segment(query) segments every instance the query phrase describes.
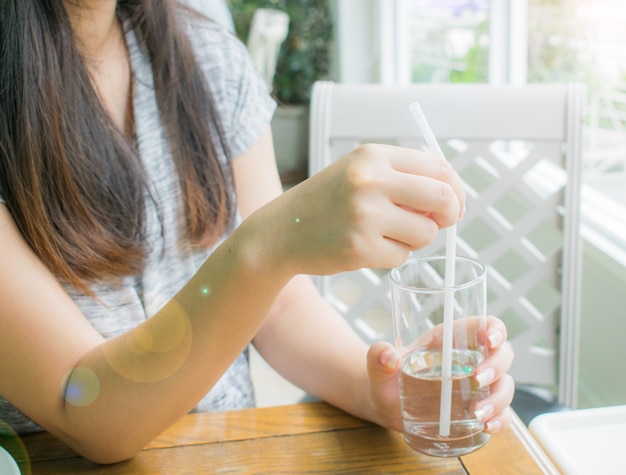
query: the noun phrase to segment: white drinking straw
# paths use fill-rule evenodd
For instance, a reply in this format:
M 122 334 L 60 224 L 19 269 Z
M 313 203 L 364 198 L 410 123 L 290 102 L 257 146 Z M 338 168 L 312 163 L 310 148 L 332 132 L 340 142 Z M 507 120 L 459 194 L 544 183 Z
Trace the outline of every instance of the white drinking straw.
M 454 297 L 453 288 L 455 276 L 456 234 L 456 224 L 447 228 L 446 241 L 446 252 L 444 286 L 445 293 L 442 350 L 442 369 L 439 434 L 445 437 L 450 435 L 451 400 L 452 394 L 452 352 Z M 410 109 L 431 152 L 445 160 L 445 157 L 421 109 L 420 105 L 416 102 L 410 105 Z

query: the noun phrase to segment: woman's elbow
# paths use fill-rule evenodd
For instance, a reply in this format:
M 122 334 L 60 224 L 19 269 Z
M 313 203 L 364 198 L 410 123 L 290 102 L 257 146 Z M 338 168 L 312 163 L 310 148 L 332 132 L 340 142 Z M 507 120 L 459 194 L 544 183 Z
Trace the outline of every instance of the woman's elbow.
M 78 454 L 88 460 L 97 464 L 104 465 L 110 465 L 126 461 L 136 457 L 147 443 L 138 443 L 130 440 L 122 434 L 117 434 L 117 436 L 107 437 L 100 434 L 99 438 L 90 436 L 79 440 L 66 440 L 65 442 Z
M 142 450 L 131 450 L 121 447 L 102 447 L 94 448 L 96 447 L 85 450 L 81 450 L 79 454 L 94 463 L 102 465 L 110 465 L 127 461 L 135 457 Z

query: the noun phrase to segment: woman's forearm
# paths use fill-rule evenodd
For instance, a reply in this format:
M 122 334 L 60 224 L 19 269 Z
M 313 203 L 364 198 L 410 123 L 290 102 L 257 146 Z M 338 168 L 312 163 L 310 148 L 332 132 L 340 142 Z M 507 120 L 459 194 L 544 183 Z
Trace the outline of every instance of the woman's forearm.
M 273 305 L 266 321 L 254 340 L 254 344 L 264 358 L 286 378 L 309 393 L 325 400 L 359 417 L 371 417 L 373 413 L 367 392 L 368 380 L 366 369 L 366 361 L 368 346 L 354 331 L 340 314 L 326 301 L 319 294 L 308 277 L 299 275 L 291 281 L 280 294 Z
M 214 252 L 184 288 L 154 316 L 132 331 L 106 342 L 94 349 L 77 363 L 65 386 L 64 427 L 49 428 L 82 454 L 98 462 L 111 462 L 130 457 L 168 426 L 192 408 L 211 388 L 258 331 L 275 297 L 288 279 L 286 275 L 268 271 L 262 253 L 254 255 L 240 243 L 241 235 L 237 232 Z M 86 394 L 84 401 L 73 394 Z

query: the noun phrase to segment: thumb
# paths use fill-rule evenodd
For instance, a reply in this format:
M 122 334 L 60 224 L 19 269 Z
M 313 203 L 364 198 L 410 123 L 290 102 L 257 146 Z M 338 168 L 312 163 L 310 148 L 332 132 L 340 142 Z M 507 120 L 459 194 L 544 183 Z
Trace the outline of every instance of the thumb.
M 368 375 L 370 382 L 370 395 L 374 404 L 379 410 L 382 417 L 382 425 L 393 429 L 397 431 L 402 431 L 402 421 L 400 407 L 400 401 L 398 379 L 399 355 L 391 344 L 384 342 L 379 342 L 372 345 L 369 350 L 367 356 L 367 361 Z
M 377 342 L 370 347 L 367 356 L 368 373 L 371 382 L 376 383 L 386 383 L 396 378 L 399 361 L 399 356 L 394 347 L 390 344 L 386 342 Z

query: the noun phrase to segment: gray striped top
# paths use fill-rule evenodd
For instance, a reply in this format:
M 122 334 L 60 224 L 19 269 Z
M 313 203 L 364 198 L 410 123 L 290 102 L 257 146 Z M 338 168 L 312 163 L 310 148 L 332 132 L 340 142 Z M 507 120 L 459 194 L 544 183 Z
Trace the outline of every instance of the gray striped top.
M 189 280 L 213 249 L 197 252 L 184 238 L 184 213 L 181 202 L 181 196 L 169 147 L 160 121 L 154 92 L 151 67 L 139 46 L 133 33 L 128 30 L 127 38 L 134 78 L 134 105 L 138 150 L 151 182 L 151 192 L 160 206 L 163 225 L 161 230 L 154 207 L 148 209 L 148 230 L 150 254 L 143 274 L 137 277 L 126 278 L 118 285 L 95 285 L 91 287 L 99 302 L 68 286 L 67 291 L 93 326 L 107 339 L 128 331 L 155 313 Z M 185 24 L 217 105 L 226 134 L 227 143 L 233 157 L 240 155 L 255 143 L 270 121 L 276 105 L 269 95 L 244 46 L 230 33 L 215 23 L 195 18 L 185 20 Z M 248 355 L 246 351 L 241 354 L 213 388 L 198 404 L 195 410 L 200 411 L 235 409 L 254 406 L 254 393 L 249 372 Z M 10 429 L 20 434 L 42 429 L 4 399 L 0 398 L 0 432 Z M 217 150 L 222 160 L 228 159 L 222 150 Z

